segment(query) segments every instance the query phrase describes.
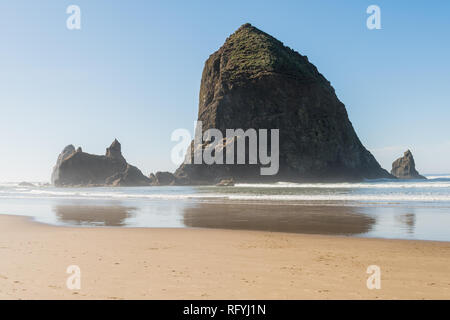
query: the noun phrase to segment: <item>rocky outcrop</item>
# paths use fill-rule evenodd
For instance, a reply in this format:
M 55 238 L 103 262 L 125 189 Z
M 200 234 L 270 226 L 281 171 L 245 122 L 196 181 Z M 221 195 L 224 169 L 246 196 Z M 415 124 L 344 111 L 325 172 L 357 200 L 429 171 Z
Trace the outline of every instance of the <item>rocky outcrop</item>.
M 232 179 L 225 179 L 221 180 L 218 184 L 215 185 L 217 186 L 234 186 L 235 184 L 234 179 L 230 178 Z
M 340 102 L 329 82 L 306 57 L 285 46 L 279 41 L 249 24 L 245 24 L 229 37 L 221 48 L 210 56 L 204 67 L 200 88 L 198 120 L 203 122 L 202 133 L 211 128 L 219 129 L 225 138 L 226 129 L 279 129 L 279 172 L 272 176 L 260 176 L 260 165 L 242 164 L 238 165 L 198 164 L 182 164 L 175 173 L 177 178 L 189 184 L 216 183 L 225 178 L 232 178 L 236 181 L 346 181 L 382 178 L 395 178 L 382 168 L 373 156 L 361 143 L 350 121 L 344 104 Z M 204 143 L 200 148 L 205 149 L 209 143 Z
M 28 182 L 23 181 L 25 182 L 20 182 L 18 185 L 18 186 L 23 187 L 34 187 L 36 186 L 32 183 Z
M 62 162 L 65 160 L 75 152 L 76 152 L 75 147 L 72 145 L 67 145 L 63 150 L 58 157 L 56 164 L 53 169 L 51 177 L 51 183 L 55 185 L 58 183 L 56 182 L 59 178 L 60 172 L 59 173 L 59 168 Z
M 121 144 L 117 141 L 119 140 L 115 139 L 109 148 L 106 149 L 106 157 L 113 159 L 120 160 L 118 161 L 126 162 L 124 157 L 122 156 L 121 149 Z
M 410 150 L 407 150 L 404 154 L 404 156 L 394 161 L 392 165 L 392 169 L 391 174 L 400 179 L 426 179 L 425 177 L 419 174 L 415 167 L 415 163 L 414 158 Z
M 53 185 L 58 186 L 101 186 L 105 185 L 118 186 L 139 186 L 150 185 L 150 179 L 143 175 L 141 171 L 137 168 L 128 164 L 122 155 L 120 143 L 116 140 L 108 147 L 105 155 L 95 155 L 83 152 L 81 148 L 76 149 L 71 145 L 67 146 L 59 156 L 53 171 L 51 180 Z
M 112 176 L 107 178 L 105 181 L 105 185 L 118 186 L 148 186 L 151 182 L 149 178 L 145 177 L 142 173 L 137 167 L 127 164 L 126 168 L 123 172 L 119 172 Z
M 173 173 L 167 172 L 159 172 L 159 171 L 154 174 L 150 174 L 150 178 L 152 186 L 153 185 L 164 186 L 178 184 L 176 178 Z

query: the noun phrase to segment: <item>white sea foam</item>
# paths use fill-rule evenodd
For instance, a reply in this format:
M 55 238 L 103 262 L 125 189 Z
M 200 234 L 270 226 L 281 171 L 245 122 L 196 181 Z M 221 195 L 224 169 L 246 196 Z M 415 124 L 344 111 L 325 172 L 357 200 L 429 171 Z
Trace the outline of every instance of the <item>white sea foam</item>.
M 36 198 L 59 199 L 70 199 L 131 200 L 188 200 L 192 199 L 197 200 L 216 200 L 220 199 L 224 200 L 263 201 L 355 201 L 378 202 L 450 202 L 450 192 L 417 192 L 411 193 L 391 192 L 369 193 L 354 193 L 330 192 L 315 194 L 306 193 L 302 194 L 266 194 L 238 193 L 189 192 L 185 193 L 167 192 L 144 193 L 85 191 L 33 190 L 26 192 L 15 192 L 15 193 L 0 191 L 0 198 L 29 199 Z
M 18 183 L 14 182 L 0 182 L 0 187 L 11 187 L 18 186 Z
M 220 199 L 225 200 L 272 201 L 354 201 L 377 202 L 450 202 L 450 195 L 415 195 L 395 194 L 391 195 L 387 194 L 377 195 L 270 195 L 238 194 L 234 195 L 226 194 L 189 194 L 179 195 L 163 194 L 141 195 L 119 194 L 91 196 L 81 195 L 70 196 L 72 197 L 50 196 L 46 198 L 53 199 L 63 198 L 78 199 L 116 199 L 127 200 L 125 199 L 170 200 L 209 200 Z M 29 196 L 19 196 L 13 196 L 7 198 L 24 199 L 29 199 Z
M 186 199 L 211 198 L 223 198 L 223 195 L 211 193 L 187 193 L 183 194 L 169 193 L 150 193 L 152 194 L 140 193 L 114 192 L 103 191 L 105 192 L 95 191 L 70 191 L 48 190 L 27 190 L 27 192 L 21 192 L 17 188 L 15 192 L 0 190 L 0 197 L 15 198 L 19 198 L 23 199 L 30 198 L 58 198 L 81 199 L 163 199 L 167 200 Z
M 386 180 L 368 181 L 357 183 L 295 183 L 283 182 L 267 184 L 238 184 L 234 187 L 221 188 L 212 186 L 208 187 L 147 187 L 125 188 L 72 188 L 34 187 L 22 187 L 14 183 L 6 183 L 0 184 L 0 198 L 21 199 L 76 199 L 127 200 L 139 199 L 146 200 L 210 200 L 221 199 L 228 200 L 283 201 L 346 201 L 401 202 L 450 202 L 450 180 L 441 175 L 425 181 L 419 180 Z
M 450 179 L 450 175 L 426 175 L 425 177 L 430 180 L 439 179 Z
M 324 194 L 320 195 L 228 195 L 229 200 L 245 200 L 278 201 L 354 201 L 377 202 L 403 202 L 407 201 L 416 202 L 446 202 L 450 201 L 450 195 L 429 195 L 421 194 L 423 195 L 405 194 L 379 194 L 375 195 L 347 194 L 333 194 L 327 195 Z
M 376 189 L 385 189 L 418 188 L 450 188 L 450 181 L 420 181 L 417 180 L 409 182 L 401 181 L 396 181 L 380 183 L 381 182 L 374 183 L 370 182 L 356 183 L 293 183 L 281 182 L 269 184 L 258 183 L 252 184 L 240 183 L 242 184 L 236 184 L 235 187 L 246 188 L 307 188 L 330 189 L 360 189 L 364 188 L 369 189 L 375 188 Z

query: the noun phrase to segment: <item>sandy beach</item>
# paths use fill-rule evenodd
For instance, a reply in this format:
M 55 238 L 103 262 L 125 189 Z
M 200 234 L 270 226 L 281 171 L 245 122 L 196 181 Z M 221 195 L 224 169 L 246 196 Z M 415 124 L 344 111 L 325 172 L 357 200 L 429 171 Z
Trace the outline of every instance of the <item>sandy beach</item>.
M 101 228 L 78 228 L 58 227 L 31 222 L 28 218 L 1 215 L 0 220 L 0 299 L 7 299 L 450 299 L 450 242 L 372 239 L 235 230 L 191 229 Z M 66 286 L 67 275 L 66 270 L 69 265 L 78 265 L 81 270 L 81 290 L 69 290 Z M 381 269 L 381 289 L 369 290 L 365 283 L 369 276 L 366 272 L 368 265 L 378 265 Z

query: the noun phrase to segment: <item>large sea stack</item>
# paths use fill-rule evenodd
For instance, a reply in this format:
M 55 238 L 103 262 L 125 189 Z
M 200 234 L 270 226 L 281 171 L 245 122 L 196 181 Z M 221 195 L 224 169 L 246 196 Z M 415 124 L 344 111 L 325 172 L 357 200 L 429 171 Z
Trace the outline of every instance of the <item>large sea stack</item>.
M 411 151 L 407 150 L 404 154 L 404 156 L 394 161 L 392 165 L 392 169 L 391 174 L 395 176 L 400 179 L 426 179 L 424 176 L 420 175 L 415 166 L 415 161 Z
M 221 48 L 210 56 L 204 66 L 200 88 L 198 120 L 203 122 L 203 131 L 212 128 L 218 129 L 225 135 L 225 129 L 279 129 L 280 156 L 279 173 L 274 176 L 260 176 L 260 165 L 228 165 L 182 164 L 174 174 L 180 183 L 216 183 L 223 179 L 233 179 L 237 181 L 350 181 L 366 179 L 393 178 L 387 171 L 382 168 L 373 156 L 361 143 L 350 121 L 344 104 L 340 102 L 329 82 L 306 57 L 291 49 L 273 37 L 246 23 L 229 37 Z
M 121 152 L 121 144 L 116 140 L 108 147 L 105 155 L 95 155 L 83 152 L 79 147 L 76 151 L 73 145 L 66 146 L 59 156 L 51 177 L 52 184 L 56 186 L 101 186 L 105 185 L 118 186 L 143 186 L 150 185 L 151 181 L 148 177 L 144 176 L 139 169 L 127 163 Z

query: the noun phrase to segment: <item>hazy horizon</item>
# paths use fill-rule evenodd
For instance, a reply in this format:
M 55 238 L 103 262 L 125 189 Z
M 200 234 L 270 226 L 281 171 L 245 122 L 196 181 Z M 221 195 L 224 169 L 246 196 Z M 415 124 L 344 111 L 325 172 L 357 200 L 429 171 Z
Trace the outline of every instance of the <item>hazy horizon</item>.
M 124 158 L 147 174 L 157 171 L 174 171 L 177 166 L 170 161 L 170 150 L 177 143 L 170 141 L 171 133 L 178 128 L 192 129 L 197 116 L 198 96 L 204 61 L 242 24 L 248 22 L 273 36 L 307 57 L 331 83 L 339 99 L 345 104 L 351 121 L 361 141 L 385 169 L 390 171 L 392 162 L 409 149 L 413 152 L 419 172 L 425 174 L 450 174 L 450 128 L 448 124 L 450 93 L 450 45 L 447 40 L 450 23 L 448 16 L 450 3 L 434 3 L 428 7 L 406 1 L 348 1 L 344 3 L 291 1 L 271 3 L 229 1 L 225 3 L 195 2 L 152 3 L 145 1 L 114 3 L 106 1 L 44 1 L 37 3 L 19 0 L 0 4 L 0 35 L 6 45 L 0 53 L 0 79 L 1 93 L 0 142 L 0 181 L 48 181 L 59 154 L 65 146 L 71 144 L 93 154 L 103 154 L 115 137 L 121 142 Z M 376 3 L 381 9 L 382 30 L 367 30 L 366 25 L 366 7 Z M 66 8 L 73 3 L 81 7 L 81 30 L 67 30 L 66 25 Z M 208 14 L 204 14 L 204 6 L 209 7 Z

